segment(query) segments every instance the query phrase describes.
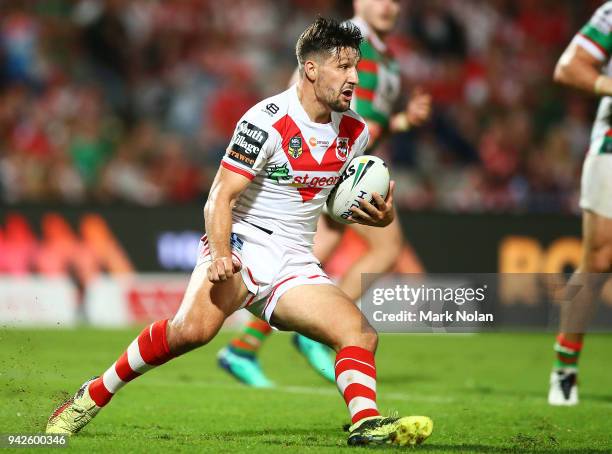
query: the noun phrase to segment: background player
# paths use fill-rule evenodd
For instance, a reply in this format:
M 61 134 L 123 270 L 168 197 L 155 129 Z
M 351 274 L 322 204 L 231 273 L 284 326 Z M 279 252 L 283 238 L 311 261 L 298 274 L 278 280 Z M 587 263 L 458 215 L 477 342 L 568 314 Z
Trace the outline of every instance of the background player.
M 555 69 L 554 78 L 556 82 L 602 97 L 592 131 L 590 147 L 583 166 L 580 205 L 583 211 L 583 252 L 580 265 L 570 282 L 578 283 L 583 289 L 563 304 L 560 331 L 555 345 L 556 359 L 551 377 L 548 400 L 551 405 L 574 405 L 578 403 L 577 377 L 579 356 L 582 348 L 584 335 L 593 304 L 604 282 L 603 277 L 587 273 L 608 273 L 612 265 L 612 125 L 610 114 L 612 107 L 612 81 L 609 64 L 612 51 L 612 2 L 607 2 L 595 12 L 591 19 L 579 32 L 562 55 Z
M 170 320 L 161 320 L 144 329 L 119 358 L 102 376 L 85 382 L 74 397 L 58 407 L 49 418 L 47 433 L 76 433 L 89 422 L 125 384 L 156 366 L 209 342 L 216 335 L 226 318 L 239 308 L 246 307 L 277 326 L 296 331 L 325 343 L 337 351 L 336 379 L 351 415 L 352 425 L 349 430 L 349 444 L 387 443 L 419 443 L 431 434 L 432 421 L 425 417 L 384 417 L 379 414 L 376 403 L 376 369 L 374 359 L 378 336 L 354 304 L 320 270 L 311 249 L 317 220 L 328 195 L 348 162 L 366 147 L 370 136 L 363 119 L 349 109 L 351 97 L 358 81 L 356 67 L 359 57 L 360 31 L 355 27 L 319 18 L 301 34 L 296 47 L 300 74 L 300 82 L 283 93 L 256 104 L 240 120 L 215 179 L 204 210 L 206 233 L 200 244 L 199 258 L 177 314 Z M 384 227 L 393 221 L 392 184 L 386 201 L 374 193 L 376 205 L 363 201 L 360 208 L 352 208 L 354 221 Z M 303 140 L 316 131 L 332 145 L 307 148 Z M 289 179 L 271 178 L 267 170 L 278 165 L 289 169 Z M 321 177 L 326 182 L 315 186 L 298 184 L 305 173 Z M 337 137 L 348 138 L 348 146 L 343 151 L 337 146 Z
M 390 51 L 385 40 L 396 24 L 400 13 L 400 0 L 355 0 L 353 4 L 355 15 L 351 22 L 358 26 L 365 38 L 360 47 L 362 57 L 358 65 L 360 80 L 351 104 L 352 108 L 366 119 L 371 136 L 367 152 L 372 152 L 385 136 L 391 133 L 405 132 L 412 127 L 421 125 L 431 116 L 431 96 L 420 89 L 415 89 L 403 111 L 393 114 L 401 92 L 399 66 Z M 382 273 L 390 270 L 402 254 L 410 257 L 411 269 L 399 270 L 405 272 L 422 272 L 422 266 L 409 245 L 405 245 L 399 221 L 396 217 L 392 224 L 382 229 L 373 229 L 354 224 L 349 226 L 367 243 L 367 251 L 348 270 L 339 281 L 339 287 L 355 302 L 361 295 L 361 274 L 366 273 Z M 264 340 L 271 332 L 270 326 L 260 320 L 253 320 L 245 326 L 242 333 L 231 341 L 228 346 L 220 351 L 218 357 L 219 364 L 242 382 L 257 387 L 270 387 L 272 383 L 263 372 L 256 356 Z M 326 347 L 297 334 L 292 338 L 295 345 L 317 372 L 329 380 L 334 381 L 333 365 Z M 344 232 L 344 226 L 336 223 L 327 216 L 322 216 L 318 224 L 314 252 L 322 263 L 326 262 L 339 244 Z

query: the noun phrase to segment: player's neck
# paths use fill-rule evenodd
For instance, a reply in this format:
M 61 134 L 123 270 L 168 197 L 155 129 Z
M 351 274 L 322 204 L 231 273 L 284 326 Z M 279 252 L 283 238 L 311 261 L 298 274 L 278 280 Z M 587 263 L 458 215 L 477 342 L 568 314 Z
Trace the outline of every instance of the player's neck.
M 386 39 L 390 32 L 385 32 L 377 29 L 363 17 L 357 14 L 353 20 L 358 23 L 362 24 L 361 26 L 366 28 L 369 40 L 372 41 L 375 47 L 380 47 L 386 49 Z
M 389 33 L 376 30 L 372 26 L 368 24 L 369 27 L 371 32 L 371 36 L 370 39 L 378 40 L 382 44 L 386 45 L 385 41 Z
M 316 96 L 312 84 L 311 84 L 302 80 L 297 83 L 297 94 L 299 101 L 310 120 L 316 123 L 329 123 L 331 120 L 331 110 L 324 104 L 319 101 Z

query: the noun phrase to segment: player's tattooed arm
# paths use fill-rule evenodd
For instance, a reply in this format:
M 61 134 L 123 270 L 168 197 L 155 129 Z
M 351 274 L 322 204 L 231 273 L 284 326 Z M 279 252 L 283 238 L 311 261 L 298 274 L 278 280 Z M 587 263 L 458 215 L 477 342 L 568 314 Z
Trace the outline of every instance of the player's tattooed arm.
M 204 210 L 205 226 L 209 244 L 212 261 L 208 271 L 208 279 L 212 282 L 224 281 L 230 278 L 241 269 L 240 263 L 232 256 L 229 239 L 232 225 L 232 209 L 241 192 L 248 186 L 251 180 L 244 176 L 220 167 L 214 180 Z

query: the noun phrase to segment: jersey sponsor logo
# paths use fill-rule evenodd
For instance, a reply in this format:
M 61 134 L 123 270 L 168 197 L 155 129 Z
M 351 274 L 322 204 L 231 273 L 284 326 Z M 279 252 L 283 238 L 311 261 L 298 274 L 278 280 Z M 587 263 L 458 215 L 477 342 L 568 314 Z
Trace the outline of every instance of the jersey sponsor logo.
M 338 183 L 341 178 L 340 176 L 317 176 L 311 177 L 307 172 L 306 174 L 294 177 L 292 183 L 290 183 L 290 186 L 300 188 L 322 188 L 330 186 L 334 186 Z
M 265 112 L 272 116 L 278 113 L 280 109 L 279 108 L 276 104 L 272 103 L 270 103 L 265 106 Z
M 265 169 L 268 178 L 274 180 L 278 182 L 292 179 L 292 176 L 288 167 L 288 163 L 286 162 L 281 166 L 273 165 Z
M 316 147 L 316 146 L 328 148 L 331 141 L 327 140 L 322 140 L 315 137 L 311 137 L 308 140 L 308 144 L 312 147 Z
M 268 133 L 262 129 L 246 121 L 242 121 L 238 126 L 229 150 L 228 155 L 231 159 L 251 167 L 255 164 L 256 159 L 260 152 L 262 147 L 268 138 Z
M 295 136 L 290 139 L 288 147 L 288 152 L 291 157 L 295 159 L 299 158 L 299 156 L 301 156 L 303 150 L 302 145 L 302 138 L 298 136 Z
M 349 137 L 337 137 L 336 142 L 336 157 L 341 161 L 346 161 L 349 153 Z

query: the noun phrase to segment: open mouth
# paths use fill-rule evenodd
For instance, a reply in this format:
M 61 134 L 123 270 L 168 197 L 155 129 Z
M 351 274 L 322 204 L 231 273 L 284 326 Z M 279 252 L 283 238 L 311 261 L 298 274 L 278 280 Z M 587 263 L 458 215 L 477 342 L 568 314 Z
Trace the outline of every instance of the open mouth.
M 342 91 L 342 95 L 346 97 L 346 98 L 350 100 L 352 97 L 353 93 L 353 89 L 351 89 L 347 88 Z

